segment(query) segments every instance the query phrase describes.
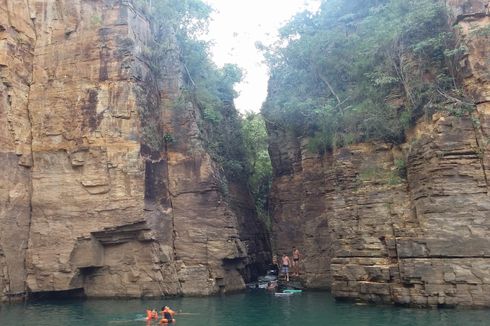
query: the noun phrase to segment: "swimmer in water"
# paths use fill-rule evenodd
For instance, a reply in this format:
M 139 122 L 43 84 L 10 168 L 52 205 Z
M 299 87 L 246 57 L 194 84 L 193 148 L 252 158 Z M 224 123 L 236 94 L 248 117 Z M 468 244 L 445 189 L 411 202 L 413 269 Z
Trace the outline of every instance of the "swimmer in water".
M 175 315 L 175 311 L 174 311 L 168 307 L 169 306 L 164 305 L 161 310 L 161 314 L 162 318 L 160 321 L 160 325 L 161 324 L 175 323 L 176 321 L 174 317 Z

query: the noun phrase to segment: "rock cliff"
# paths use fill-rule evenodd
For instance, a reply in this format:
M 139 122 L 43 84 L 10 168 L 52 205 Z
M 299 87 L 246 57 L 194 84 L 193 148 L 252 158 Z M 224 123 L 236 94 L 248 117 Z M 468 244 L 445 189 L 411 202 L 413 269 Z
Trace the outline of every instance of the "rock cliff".
M 311 288 L 330 288 L 337 298 L 361 299 L 368 301 L 421 306 L 490 306 L 490 206 L 488 176 L 489 159 L 490 69 L 490 44 L 487 30 L 490 25 L 490 2 L 477 1 L 448 1 L 460 40 L 468 49 L 460 63 L 465 90 L 475 101 L 477 108 L 472 116 L 458 118 L 437 113 L 428 121 L 420 121 L 408 135 L 406 143 L 396 146 L 381 143 L 359 144 L 341 148 L 322 156 L 312 154 L 305 148 L 309 139 L 297 138 L 269 123 L 270 151 L 275 174 L 271 196 L 273 224 L 273 244 L 276 251 L 290 253 L 292 244 L 298 246 L 304 255 L 302 268 L 304 281 Z
M 8 1 L 0 4 L 0 141 L 0 162 L 3 168 L 0 178 L 0 291 L 2 299 L 7 292 L 12 295 L 21 294 L 25 291 L 25 285 L 26 272 L 25 263 L 30 221 L 30 204 L 32 192 L 31 177 L 32 156 L 31 145 L 32 140 L 30 114 L 28 110 L 30 86 L 32 82 L 32 72 L 34 57 L 35 32 L 31 22 L 27 1 Z
M 183 74 L 176 43 L 171 46 L 161 68 L 164 74 L 158 77 L 151 70 L 144 54 L 152 37 L 149 20 L 127 0 L 88 1 L 14 0 L 0 3 L 0 160 L 4 170 L 0 177 L 0 299 L 5 300 L 30 293 L 34 295 L 64 291 L 96 297 L 136 297 L 186 294 L 205 295 L 242 289 L 246 280 L 261 267 L 270 255 L 266 231 L 258 221 L 249 193 L 230 182 L 228 195 L 219 190 L 223 171 L 206 151 L 206 137 L 200 111 L 192 102 L 176 105 L 177 99 L 181 98 Z M 174 141 L 152 143 L 152 134 L 170 133 Z

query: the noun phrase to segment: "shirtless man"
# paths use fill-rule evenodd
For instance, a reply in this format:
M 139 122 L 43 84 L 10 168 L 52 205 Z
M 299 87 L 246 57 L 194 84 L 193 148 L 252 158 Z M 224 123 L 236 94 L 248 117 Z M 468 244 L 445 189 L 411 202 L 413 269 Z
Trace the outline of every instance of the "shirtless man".
M 292 254 L 293 260 L 292 264 L 293 270 L 293 276 L 299 276 L 299 264 L 300 256 L 301 256 L 299 251 L 294 245 Z
M 282 274 L 285 274 L 286 276 L 286 281 L 289 282 L 289 270 L 290 260 L 288 256 L 284 253 L 282 257 Z

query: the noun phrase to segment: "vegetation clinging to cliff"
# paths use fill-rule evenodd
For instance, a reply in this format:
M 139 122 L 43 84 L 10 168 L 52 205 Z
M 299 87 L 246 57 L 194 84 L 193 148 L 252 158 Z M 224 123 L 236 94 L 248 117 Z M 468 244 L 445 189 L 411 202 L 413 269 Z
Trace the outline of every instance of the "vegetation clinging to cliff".
M 240 81 L 242 77 L 242 71 L 235 65 L 227 64 L 220 68 L 215 65 L 210 58 L 208 42 L 202 40 L 200 36 L 206 33 L 212 8 L 201 0 L 162 0 L 158 1 L 140 0 L 134 0 L 134 4 L 151 19 L 154 40 L 145 51 L 146 59 L 153 73 L 158 79 L 165 78 L 165 74 L 176 73 L 165 69 L 175 69 L 175 60 L 165 64 L 169 59 L 177 56 L 177 60 L 182 63 L 182 71 L 185 83 L 181 98 L 174 105 L 181 106 L 190 101 L 199 108 L 206 123 L 201 126 L 206 135 L 209 152 L 222 167 L 228 178 L 246 178 L 249 171 L 246 160 L 239 118 L 233 106 L 233 100 L 237 95 L 233 88 L 234 84 Z M 152 133 L 148 139 L 149 144 L 162 144 L 154 140 L 162 137 L 153 128 L 145 127 Z M 142 114 L 143 118 L 150 114 Z M 180 140 L 171 138 L 176 141 Z
M 264 48 L 271 73 L 268 99 L 263 108 L 263 114 L 271 121 L 286 128 L 291 129 L 299 135 L 311 136 L 310 148 L 320 152 L 351 143 L 375 139 L 397 143 L 403 141 L 405 130 L 424 114 L 429 115 L 437 110 L 446 110 L 459 114 L 472 109 L 471 103 L 463 98 L 457 82 L 454 60 L 466 50 L 457 46 L 443 2 L 435 0 L 331 0 L 323 2 L 319 11 L 315 15 L 307 12 L 298 15 L 281 29 L 279 42 L 270 48 Z
M 268 196 L 272 181 L 272 166 L 268 151 L 268 138 L 264 119 L 260 114 L 249 112 L 243 118 L 242 123 L 242 127 L 245 143 L 246 155 L 250 169 L 250 188 L 255 201 L 256 208 L 260 218 L 270 227 L 270 218 L 268 212 Z
M 183 66 L 186 94 L 192 98 L 203 111 L 204 117 L 210 120 L 219 120 L 219 112 L 213 112 L 224 106 L 223 103 L 232 101 L 236 94 L 233 88 L 234 84 L 240 81 L 242 77 L 241 71 L 236 65 L 228 64 L 219 69 L 210 59 L 209 48 L 209 43 L 199 37 L 206 33 L 210 15 L 212 11 L 211 7 L 200 0 L 162 0 L 158 1 L 140 0 L 134 0 L 135 5 L 146 13 L 151 19 L 154 40 L 150 45 L 146 52 L 147 61 L 154 74 L 160 77 L 165 73 L 164 69 L 168 69 L 163 63 L 177 51 L 178 57 Z
M 219 122 L 220 114 L 219 110 L 232 101 L 237 95 L 232 87 L 242 79 L 242 72 L 236 65 L 228 64 L 221 68 L 217 67 L 210 58 L 209 43 L 199 38 L 207 32 L 207 27 L 212 10 L 210 6 L 199 0 L 162 0 L 153 2 L 150 12 L 153 12 L 154 32 L 158 45 L 153 51 L 161 56 L 165 56 L 168 49 L 168 42 L 172 42 L 172 35 L 178 44 L 180 59 L 183 65 L 187 93 L 203 112 L 205 120 Z

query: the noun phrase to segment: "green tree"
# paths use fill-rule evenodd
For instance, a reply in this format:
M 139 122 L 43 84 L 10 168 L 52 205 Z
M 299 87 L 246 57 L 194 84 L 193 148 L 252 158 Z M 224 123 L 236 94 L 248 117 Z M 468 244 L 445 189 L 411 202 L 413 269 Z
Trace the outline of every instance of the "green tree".
M 212 10 L 209 5 L 200 0 L 162 0 L 158 1 L 142 0 L 133 0 L 134 5 L 150 17 L 153 39 L 145 53 L 146 59 L 156 79 L 164 78 L 169 65 L 175 65 L 175 54 L 182 65 L 185 83 L 182 96 L 176 105 L 191 101 L 200 109 L 205 122 L 201 126 L 203 133 L 207 139 L 208 149 L 212 156 L 223 168 L 227 178 L 246 178 L 248 170 L 243 147 L 243 139 L 240 128 L 240 120 L 232 102 L 237 95 L 234 89 L 234 85 L 242 80 L 242 71 L 235 65 L 227 64 L 220 68 L 215 65 L 210 58 L 209 51 L 209 44 L 200 38 L 206 32 Z M 157 137 L 159 132 L 148 126 L 145 130 L 151 131 L 151 136 L 147 143 L 158 145 L 166 140 L 156 142 L 152 140 Z M 143 107 L 158 110 L 158 104 L 153 101 L 151 106 L 144 103 Z M 142 117 L 147 120 L 151 120 L 152 114 L 147 112 L 142 112 Z M 145 98 L 149 98 L 148 90 L 150 86 L 141 91 Z M 170 64 L 165 64 L 170 56 Z
M 263 118 L 259 113 L 247 112 L 242 119 L 242 129 L 245 145 L 246 156 L 250 169 L 250 176 L 249 181 L 252 194 L 254 198 L 259 217 L 270 227 L 270 218 L 268 214 L 268 196 L 272 180 L 272 166 L 268 151 L 268 138 L 265 123 Z
M 456 76 L 454 62 L 465 49 L 458 46 L 448 20 L 444 1 L 432 0 L 325 0 L 316 14 L 305 12 L 297 15 L 280 30 L 280 41 L 268 48 L 263 48 L 271 73 L 268 98 L 262 109 L 263 114 L 270 120 L 302 136 L 312 136 L 310 147 L 320 152 L 349 143 L 376 139 L 396 143 L 403 142 L 405 132 L 420 116 L 432 114 L 435 110 L 466 111 L 472 107 L 461 108 L 462 104 L 469 102 L 461 99 L 461 93 Z

